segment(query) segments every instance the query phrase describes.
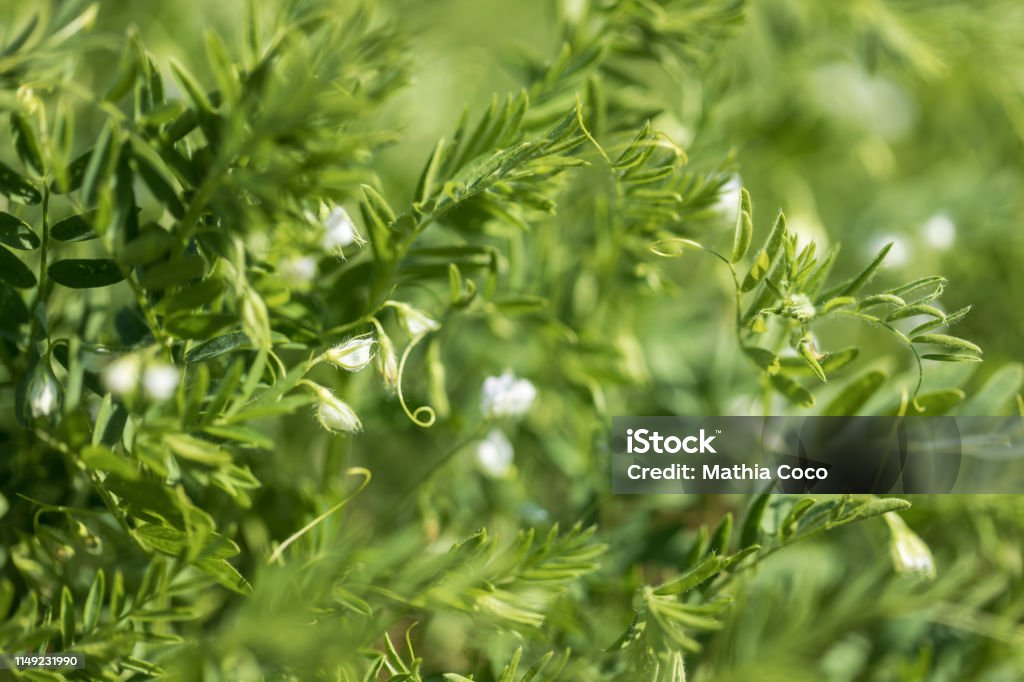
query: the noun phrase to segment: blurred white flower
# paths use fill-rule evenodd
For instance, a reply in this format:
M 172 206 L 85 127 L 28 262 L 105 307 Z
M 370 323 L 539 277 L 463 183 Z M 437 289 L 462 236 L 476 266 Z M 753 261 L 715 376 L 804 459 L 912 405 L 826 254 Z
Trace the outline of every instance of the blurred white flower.
M 438 322 L 429 317 L 421 311 L 407 304 L 397 302 L 392 304 L 399 316 L 399 320 L 403 326 L 411 336 L 417 337 L 433 331 L 437 331 L 442 326 Z
M 290 284 L 297 285 L 307 284 L 312 281 L 316 274 L 317 270 L 317 263 L 316 259 L 310 256 L 304 256 L 302 257 L 293 257 L 286 260 L 281 264 L 280 270 L 283 276 Z
M 926 242 L 935 249 L 941 250 L 945 250 L 951 247 L 955 241 L 956 233 L 956 227 L 951 217 L 945 213 L 938 213 L 929 218 L 922 227 L 922 233 Z
M 899 515 L 892 511 L 883 515 L 891 531 L 890 548 L 890 553 L 895 569 L 898 573 L 919 577 L 934 578 L 936 574 L 936 570 L 933 555 L 925 542 L 915 533 L 910 529 Z
M 899 267 L 904 265 L 908 262 L 910 253 L 905 239 L 899 235 L 889 234 L 884 234 L 876 237 L 871 243 L 869 249 L 872 258 L 888 243 L 893 243 L 883 263 L 895 267 Z
M 536 388 L 529 380 L 516 378 L 512 371 L 506 371 L 500 376 L 489 377 L 483 382 L 481 404 L 484 415 L 493 417 L 522 416 L 528 412 L 536 396 Z
M 321 425 L 327 430 L 335 433 L 340 432 L 354 433 L 362 430 L 362 424 L 359 418 L 349 405 L 337 397 L 329 390 L 316 384 L 311 384 L 319 402 L 317 408 L 317 417 Z
M 737 173 L 733 173 L 720 189 L 713 207 L 715 212 L 731 220 L 735 220 L 738 212 L 742 186 L 742 181 L 741 176 Z
M 138 387 L 142 370 L 141 361 L 137 355 L 125 355 L 111 362 L 103 371 L 102 380 L 105 388 L 111 393 L 117 395 L 126 395 L 134 392 Z
M 514 450 L 512 444 L 503 432 L 497 429 L 493 429 L 477 444 L 476 455 L 478 462 L 485 473 L 496 478 L 501 478 L 509 474 L 514 458 Z
M 324 354 L 324 358 L 336 367 L 347 371 L 354 372 L 361 370 L 369 364 L 373 357 L 372 349 L 376 342 L 373 338 L 368 335 L 355 337 L 330 349 Z
M 880 75 L 867 72 L 863 67 L 849 62 L 833 62 L 817 67 L 811 78 L 811 97 L 825 114 L 867 132 L 873 133 L 890 142 L 902 138 L 910 131 L 918 116 L 917 107 L 914 100 L 900 85 Z
M 30 414 L 34 418 L 47 417 L 54 413 L 59 407 L 61 399 L 59 386 L 49 367 L 40 364 L 34 372 L 26 391 L 26 395 Z M 44 363 L 49 361 L 44 359 Z
M 153 400 L 161 401 L 170 398 L 174 393 L 180 381 L 180 375 L 177 368 L 169 364 L 160 363 L 147 366 L 143 374 L 142 385 L 147 396 Z
M 333 251 L 355 244 L 363 244 L 363 239 L 359 234 L 353 221 L 345 209 L 337 205 L 328 214 L 324 222 L 324 234 L 322 240 L 322 246 L 325 251 Z

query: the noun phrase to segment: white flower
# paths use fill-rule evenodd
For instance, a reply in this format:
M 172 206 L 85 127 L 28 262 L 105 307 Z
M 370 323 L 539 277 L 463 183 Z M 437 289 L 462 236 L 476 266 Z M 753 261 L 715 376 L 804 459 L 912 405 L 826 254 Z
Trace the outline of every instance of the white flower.
M 324 355 L 325 359 L 339 369 L 355 372 L 363 369 L 370 363 L 373 357 L 372 349 L 376 342 L 370 335 L 364 335 L 349 340 L 328 350 Z
M 955 241 L 956 233 L 956 228 L 954 222 L 948 214 L 944 213 L 939 213 L 929 218 L 922 227 L 922 232 L 926 242 L 934 248 L 940 250 L 945 250 L 951 247 Z
M 340 432 L 354 433 L 362 430 L 362 424 L 359 418 L 349 405 L 335 396 L 332 392 L 321 386 L 313 384 L 314 390 L 319 401 L 317 408 L 317 417 L 321 425 L 327 430 L 335 433 Z
M 477 444 L 476 453 L 477 460 L 484 472 L 493 477 L 498 478 L 505 477 L 510 471 L 514 457 L 514 450 L 512 444 L 503 432 L 497 429 L 493 429 Z
M 411 336 L 417 337 L 433 331 L 437 331 L 442 326 L 438 322 L 429 317 L 421 311 L 405 303 L 395 303 L 393 304 L 398 314 L 400 322 Z
M 489 377 L 483 382 L 481 404 L 484 415 L 495 417 L 521 416 L 527 413 L 536 396 L 536 388 L 529 380 L 516 378 L 512 371 L 506 371 L 500 376 Z
M 138 386 L 142 369 L 140 359 L 134 355 L 125 355 L 109 364 L 104 370 L 102 376 L 103 384 L 108 391 L 116 395 L 126 395 L 134 392 Z
M 337 205 L 329 213 L 324 222 L 325 231 L 322 240 L 322 246 L 325 251 L 333 251 L 355 244 L 363 244 L 363 239 L 358 233 L 354 223 L 345 209 Z
M 720 188 L 713 206 L 713 210 L 717 213 L 731 220 L 735 220 L 739 207 L 742 185 L 742 179 L 738 173 L 733 173 L 725 183 Z
M 909 250 L 906 242 L 901 236 L 890 234 L 877 236 L 871 243 L 870 248 L 870 254 L 872 257 L 880 251 L 886 244 L 891 243 L 892 245 L 885 259 L 885 263 L 892 266 L 897 267 L 904 265 L 908 262 L 909 256 Z
M 27 398 L 30 416 L 34 418 L 47 417 L 54 413 L 59 407 L 61 398 L 57 381 L 48 367 L 40 365 L 35 371 L 27 389 Z
M 936 574 L 934 559 L 930 550 L 921 538 L 909 528 L 900 516 L 890 511 L 883 515 L 891 531 L 890 554 L 895 568 L 898 573 L 919 577 L 934 578 Z
M 280 270 L 283 276 L 290 284 L 297 285 L 301 285 L 310 283 L 316 275 L 317 269 L 317 260 L 310 256 L 288 258 L 281 265 Z
M 178 369 L 174 366 L 162 363 L 149 365 L 144 371 L 142 385 L 147 396 L 153 400 L 161 401 L 170 398 L 174 393 L 180 381 L 180 375 Z

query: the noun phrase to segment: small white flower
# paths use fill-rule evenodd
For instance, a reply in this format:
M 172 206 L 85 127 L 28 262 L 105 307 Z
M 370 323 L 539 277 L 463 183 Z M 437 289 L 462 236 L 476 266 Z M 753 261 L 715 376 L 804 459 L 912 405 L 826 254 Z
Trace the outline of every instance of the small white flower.
M 506 371 L 500 376 L 489 377 L 483 382 L 481 404 L 484 414 L 491 417 L 522 416 L 528 412 L 536 396 L 536 388 L 529 380 L 516 378 L 512 371 Z
M 955 241 L 956 233 L 956 227 L 951 217 L 945 213 L 939 213 L 929 218 L 922 227 L 922 233 L 927 243 L 937 250 L 945 250 L 951 247 Z
M 891 266 L 898 267 L 905 265 L 908 261 L 909 257 L 909 250 L 905 239 L 897 235 L 887 234 L 879 236 L 872 241 L 870 248 L 871 256 L 877 254 L 886 244 L 891 243 L 892 245 L 885 259 L 885 263 Z
M 359 234 L 352 219 L 344 208 L 336 205 L 328 214 L 324 222 L 325 231 L 322 240 L 322 246 L 325 251 L 334 251 L 355 244 L 362 244 L 364 240 Z
M 884 517 L 891 531 L 890 554 L 895 568 L 898 573 L 931 579 L 935 577 L 936 571 L 933 555 L 925 542 L 909 528 L 900 516 L 890 511 Z
M 336 367 L 347 371 L 354 372 L 361 370 L 369 364 L 373 357 L 373 347 L 376 342 L 372 337 L 365 335 L 349 340 L 328 350 L 324 355 L 325 359 Z
M 27 389 L 27 397 L 30 415 L 34 418 L 48 417 L 56 411 L 59 407 L 61 399 L 59 388 L 56 379 L 48 367 L 39 366 L 35 371 Z
M 180 375 L 177 368 L 167 364 L 160 363 L 147 366 L 143 375 L 142 384 L 145 392 L 150 399 L 160 401 L 170 398 L 174 393 L 180 381 Z
M 105 388 L 111 393 L 117 395 L 126 395 L 134 392 L 138 386 L 142 369 L 140 359 L 134 355 L 125 355 L 110 363 L 103 371 L 102 378 Z
M 349 405 L 335 396 L 332 392 L 321 386 L 313 384 L 314 391 L 319 401 L 317 408 L 317 417 L 320 423 L 326 430 L 336 433 L 341 432 L 354 433 L 362 430 L 362 424 L 359 418 Z
M 720 215 L 724 216 L 730 220 L 735 220 L 739 207 L 742 185 L 742 179 L 738 173 L 732 173 L 729 178 L 721 187 L 717 195 L 713 210 Z
M 438 322 L 429 317 L 421 311 L 405 303 L 394 303 L 393 305 L 397 311 L 400 321 L 403 326 L 412 337 L 417 337 L 433 331 L 437 331 L 442 326 Z
M 316 275 L 317 269 L 317 260 L 310 256 L 288 258 L 281 265 L 280 270 L 283 276 L 290 284 L 297 285 L 302 285 L 310 283 Z
M 514 457 L 514 450 L 512 444 L 503 432 L 497 429 L 493 429 L 477 444 L 476 457 L 478 462 L 485 473 L 495 478 L 505 477 L 511 469 Z

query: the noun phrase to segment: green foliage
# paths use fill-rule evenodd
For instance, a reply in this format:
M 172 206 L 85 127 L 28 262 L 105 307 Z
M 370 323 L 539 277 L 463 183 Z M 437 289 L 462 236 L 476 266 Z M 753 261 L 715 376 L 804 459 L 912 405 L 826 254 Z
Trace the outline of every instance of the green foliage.
M 766 172 L 785 135 L 809 133 L 795 112 L 769 150 L 731 148 L 769 126 L 745 99 L 762 97 L 770 116 L 797 106 L 760 93 L 756 63 L 742 66 L 745 30 L 771 34 L 750 51 L 826 21 L 833 11 L 809 2 L 649 1 L 561 3 L 555 49 L 516 58 L 513 91 L 439 123 L 449 95 L 418 85 L 430 49 L 412 29 L 422 9 L 399 1 L 345 8 L 329 0 L 229 3 L 225 25 L 203 4 L 182 0 L 149 16 L 130 2 L 10 4 L 0 55 L 0 113 L 7 122 L 0 172 L 0 652 L 76 651 L 89 657 L 86 671 L 23 674 L 24 679 L 483 680 L 887 679 L 890 670 L 911 679 L 1002 679 L 1020 667 L 1020 504 L 995 499 L 926 501 L 903 518 L 906 500 L 759 495 L 748 501 L 693 497 L 626 501 L 609 495 L 605 442 L 610 414 L 724 413 L 759 397 L 765 414 L 813 408 L 815 414 L 1010 414 L 1021 403 L 1021 365 L 1006 363 L 977 382 L 969 374 L 982 354 L 966 306 L 945 312 L 946 278 L 909 272 L 901 285 L 883 267 L 894 243 L 863 259 L 826 249 L 780 212 L 763 241 L 755 240 L 757 183 L 787 183 L 791 171 Z M 906 26 L 901 3 L 877 3 L 848 18 L 872 56 L 935 79 L 945 62 Z M 984 3 L 982 25 L 999 25 L 999 3 Z M 808 572 L 806 584 L 778 578 L 789 569 Z M 781 203 L 806 203 L 798 182 Z M 781 626 L 769 611 L 794 606 Z M 459 81 L 457 106 L 473 94 Z M 886 156 L 865 142 L 861 157 Z M 714 270 L 690 252 L 714 255 Z

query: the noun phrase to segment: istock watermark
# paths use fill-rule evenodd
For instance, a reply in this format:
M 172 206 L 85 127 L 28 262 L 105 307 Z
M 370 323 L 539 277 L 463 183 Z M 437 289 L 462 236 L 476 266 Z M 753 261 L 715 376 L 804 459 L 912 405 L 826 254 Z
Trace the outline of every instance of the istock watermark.
M 750 493 L 755 492 L 897 494 L 930 493 L 1024 493 L 1024 421 L 1017 417 L 614 417 L 611 442 L 613 493 Z

